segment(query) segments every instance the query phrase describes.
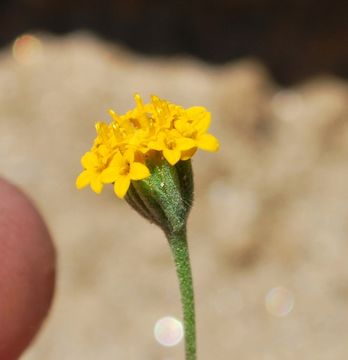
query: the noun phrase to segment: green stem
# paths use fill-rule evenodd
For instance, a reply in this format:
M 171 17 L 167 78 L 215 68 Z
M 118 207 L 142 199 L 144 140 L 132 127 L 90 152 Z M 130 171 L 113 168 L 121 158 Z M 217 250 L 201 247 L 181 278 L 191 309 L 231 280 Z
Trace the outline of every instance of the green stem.
M 177 275 L 179 282 L 183 312 L 184 322 L 185 344 L 186 356 L 186 360 L 196 360 L 196 342 L 195 319 L 194 297 L 192 277 L 189 255 L 188 246 L 186 238 L 186 228 L 182 231 L 174 234 L 168 234 L 167 236 L 175 262 Z

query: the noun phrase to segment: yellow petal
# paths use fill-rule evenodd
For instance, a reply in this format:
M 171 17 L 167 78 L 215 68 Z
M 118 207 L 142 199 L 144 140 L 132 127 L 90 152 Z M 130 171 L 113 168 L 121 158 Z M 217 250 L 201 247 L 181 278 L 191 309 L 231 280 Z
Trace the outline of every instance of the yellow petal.
M 91 179 L 91 183 L 90 185 L 92 189 L 92 190 L 98 194 L 102 191 L 103 187 L 100 176 L 95 176 L 95 177 Z
M 163 132 L 159 132 L 156 139 L 152 141 L 150 141 L 148 146 L 150 150 L 151 149 L 155 150 L 160 151 L 165 148 L 165 142 L 166 134 Z
M 179 118 L 179 119 L 174 121 L 174 125 L 176 130 L 177 130 L 181 133 L 185 133 L 186 132 L 188 123 L 186 118 Z
M 127 192 L 130 185 L 130 180 L 129 176 L 122 176 L 118 178 L 114 185 L 114 191 L 116 195 L 120 198 L 123 198 Z
M 76 182 L 76 187 L 77 189 L 81 189 L 88 185 L 90 182 L 90 176 L 88 171 L 84 171 L 77 177 Z
M 148 145 L 148 148 L 154 150 L 161 151 L 163 148 L 163 144 L 158 141 L 150 141 Z
M 200 149 L 213 152 L 217 151 L 219 148 L 219 143 L 218 141 L 213 135 L 209 134 L 202 134 L 197 140 L 198 146 Z
M 84 168 L 88 169 L 93 168 L 98 165 L 99 161 L 97 155 L 94 153 L 90 151 L 88 152 L 86 152 L 84 156 L 81 159 L 81 163 Z
M 201 133 L 206 132 L 208 129 L 210 125 L 211 121 L 211 114 L 204 107 L 200 107 L 196 106 L 197 107 L 192 107 L 186 110 L 186 113 L 189 119 L 193 121 L 197 130 Z
M 119 152 L 117 152 L 113 157 L 111 161 L 110 162 L 110 167 L 120 168 L 124 166 L 125 161 L 121 153 Z
M 178 150 L 174 150 L 164 149 L 163 151 L 163 155 L 165 158 L 169 163 L 169 164 L 174 165 L 179 161 L 181 156 L 181 152 Z
M 186 108 L 186 113 L 190 119 L 200 118 L 206 114 L 207 112 L 207 111 L 204 107 L 198 106 L 194 106 L 187 109 Z
M 101 174 L 101 179 L 103 183 L 112 183 L 115 181 L 119 174 L 116 167 L 111 166 L 103 170 L 103 171 Z
M 123 158 L 125 159 L 130 163 L 132 163 L 134 160 L 134 150 L 129 149 L 124 153 Z
M 143 164 L 136 162 L 135 162 L 130 165 L 130 170 L 129 175 L 132 180 L 140 180 L 145 178 L 149 176 L 150 174 L 150 172 L 148 168 Z
M 104 146 L 103 144 L 98 147 L 98 153 L 100 156 L 105 158 L 110 156 L 110 152 L 109 148 L 105 145 Z
M 193 139 L 182 137 L 183 138 L 179 138 L 176 140 L 176 144 L 178 149 L 183 151 L 188 150 L 197 146 L 195 141 Z

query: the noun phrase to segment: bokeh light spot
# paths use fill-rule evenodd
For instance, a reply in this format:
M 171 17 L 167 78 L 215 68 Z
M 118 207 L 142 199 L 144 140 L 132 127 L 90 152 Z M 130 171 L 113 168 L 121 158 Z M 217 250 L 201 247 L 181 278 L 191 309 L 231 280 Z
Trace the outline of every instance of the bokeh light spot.
M 158 320 L 155 325 L 154 330 L 154 335 L 156 340 L 163 346 L 169 347 L 177 345 L 182 340 L 184 332 L 182 323 L 174 317 L 167 316 Z
M 12 51 L 14 59 L 19 63 L 23 65 L 29 65 L 33 64 L 37 62 L 42 58 L 43 48 L 41 41 L 36 37 L 32 35 L 28 34 L 24 34 L 16 39 L 13 45 Z
M 294 298 L 292 293 L 287 289 L 283 287 L 275 287 L 270 290 L 267 294 L 265 298 L 265 305 L 268 312 L 272 315 L 279 317 L 284 317 L 288 315 L 293 310 L 294 304 Z

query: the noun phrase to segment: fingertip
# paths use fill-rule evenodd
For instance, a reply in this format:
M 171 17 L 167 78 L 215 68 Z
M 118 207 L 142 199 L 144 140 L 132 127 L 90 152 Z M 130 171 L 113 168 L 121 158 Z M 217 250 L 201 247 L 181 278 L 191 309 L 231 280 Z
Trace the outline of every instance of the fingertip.
M 25 194 L 16 187 L 0 178 L 0 317 L 1 321 L 0 332 L 0 359 L 9 360 L 16 360 L 36 334 L 48 312 L 53 296 L 55 280 L 55 250 L 50 235 L 43 219 L 35 207 Z

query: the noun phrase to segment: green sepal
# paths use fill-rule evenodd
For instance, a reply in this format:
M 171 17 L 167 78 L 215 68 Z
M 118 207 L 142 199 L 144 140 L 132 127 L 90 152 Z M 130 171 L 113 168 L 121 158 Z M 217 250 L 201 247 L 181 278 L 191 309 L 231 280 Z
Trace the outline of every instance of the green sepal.
M 132 182 L 125 198 L 128 203 L 142 216 L 161 227 L 167 235 L 181 232 L 185 228 L 188 215 L 192 205 L 193 197 L 193 178 L 191 164 L 191 160 L 180 161 L 174 166 L 170 165 L 165 159 L 157 157 L 147 161 L 147 165 L 151 174 L 148 178 Z
M 175 165 L 176 171 L 177 169 L 178 178 L 180 183 L 181 191 L 183 195 L 183 200 L 188 212 L 189 212 L 192 206 L 193 202 L 194 189 L 193 176 L 191 160 L 187 160 L 185 161 L 180 161 Z

